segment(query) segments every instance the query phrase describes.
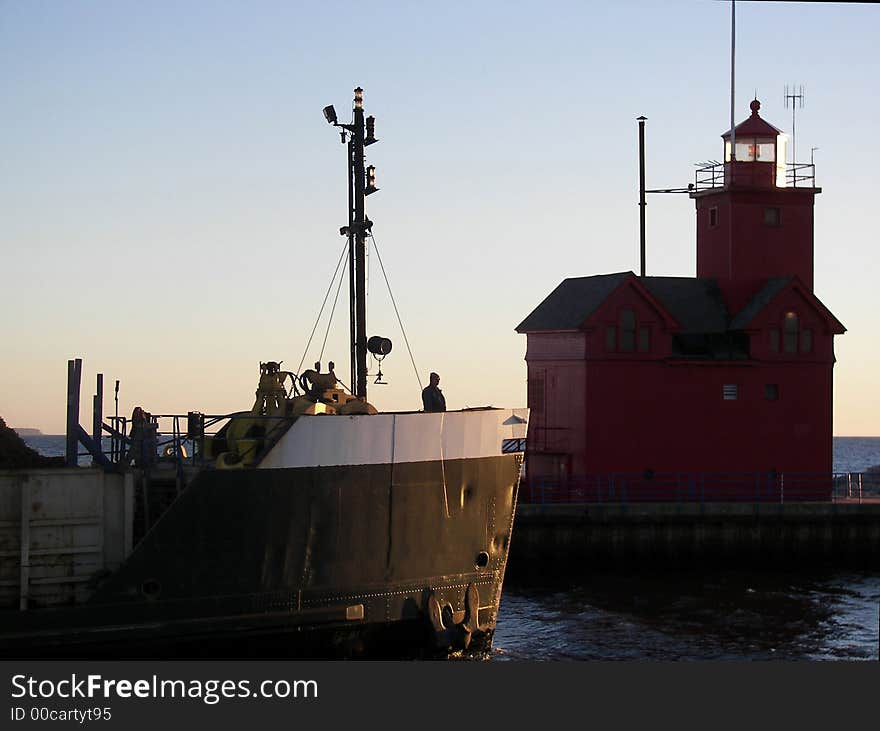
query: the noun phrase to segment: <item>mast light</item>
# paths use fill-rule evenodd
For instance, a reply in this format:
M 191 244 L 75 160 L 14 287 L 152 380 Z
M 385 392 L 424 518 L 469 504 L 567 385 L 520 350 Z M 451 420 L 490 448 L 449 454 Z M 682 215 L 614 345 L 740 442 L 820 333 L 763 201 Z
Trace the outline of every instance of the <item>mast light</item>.
M 364 141 L 364 145 L 367 146 L 379 141 L 375 137 L 375 117 L 371 116 L 368 116 L 365 121 L 366 125 L 366 137 Z
M 364 191 L 364 195 L 369 195 L 379 190 L 376 186 L 376 167 L 371 165 L 366 168 L 366 186 Z

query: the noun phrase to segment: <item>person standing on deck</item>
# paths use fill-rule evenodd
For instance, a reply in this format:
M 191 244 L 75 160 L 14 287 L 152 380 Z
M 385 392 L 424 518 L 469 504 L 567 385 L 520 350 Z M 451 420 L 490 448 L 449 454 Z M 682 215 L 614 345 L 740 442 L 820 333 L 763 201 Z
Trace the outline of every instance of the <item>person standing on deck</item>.
M 422 392 L 423 407 L 425 412 L 446 412 L 446 402 L 442 392 L 439 388 L 440 376 L 436 373 L 432 372 L 430 375 L 430 384 L 424 388 Z

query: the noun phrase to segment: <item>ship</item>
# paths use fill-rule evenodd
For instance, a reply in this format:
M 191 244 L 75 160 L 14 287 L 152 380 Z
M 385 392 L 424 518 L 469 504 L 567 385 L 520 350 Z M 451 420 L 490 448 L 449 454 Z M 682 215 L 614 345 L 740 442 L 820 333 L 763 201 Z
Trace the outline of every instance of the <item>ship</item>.
M 523 460 L 520 444 L 527 420 L 526 410 L 488 407 L 446 411 L 379 412 L 367 399 L 367 353 L 379 361 L 391 351 L 390 339 L 367 335 L 365 297 L 365 245 L 373 223 L 365 215 L 365 198 L 375 190 L 374 168 L 365 166 L 365 147 L 375 142 L 373 117 L 364 117 L 362 88 L 355 89 L 351 124 L 340 124 L 331 105 L 323 115 L 340 133 L 348 154 L 348 257 L 350 292 L 351 388 L 342 388 L 331 365 L 324 373 L 319 366 L 298 373 L 282 370 L 283 361 L 261 361 L 255 401 L 251 409 L 219 417 L 188 411 L 164 442 L 158 432 L 159 418 L 137 408 L 131 419 L 103 416 L 103 377 L 99 375 L 91 434 L 78 424 L 81 359 L 68 362 L 67 468 L 0 471 L 0 658 L 19 658 L 374 657 L 429 658 L 488 653 L 497 623 Z M 92 458 L 92 467 L 76 466 L 83 445 Z

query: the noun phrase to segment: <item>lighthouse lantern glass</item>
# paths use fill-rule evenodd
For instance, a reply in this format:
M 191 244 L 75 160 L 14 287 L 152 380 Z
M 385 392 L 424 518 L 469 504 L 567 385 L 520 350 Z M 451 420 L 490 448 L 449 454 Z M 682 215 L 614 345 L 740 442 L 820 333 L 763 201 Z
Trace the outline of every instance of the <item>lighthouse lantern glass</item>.
M 737 138 L 736 143 L 736 162 L 752 162 L 756 160 L 757 142 L 755 138 L 747 138 L 743 139 Z M 729 140 L 725 140 L 725 162 L 730 162 L 730 155 L 731 145 Z
M 776 149 L 775 140 L 769 139 L 758 139 L 755 141 L 756 151 L 756 160 L 760 162 L 776 162 L 776 157 L 775 153 Z
M 778 134 L 776 144 L 777 149 L 776 166 L 776 187 L 786 187 L 787 183 L 786 176 L 786 157 L 787 135 L 783 134 Z

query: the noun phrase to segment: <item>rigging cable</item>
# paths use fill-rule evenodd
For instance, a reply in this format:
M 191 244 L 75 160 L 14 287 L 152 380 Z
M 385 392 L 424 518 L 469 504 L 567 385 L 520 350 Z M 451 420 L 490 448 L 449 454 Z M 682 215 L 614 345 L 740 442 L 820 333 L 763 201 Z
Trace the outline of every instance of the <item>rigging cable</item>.
M 316 321 L 300 362 L 296 372 L 299 373 L 306 358 L 309 348 L 323 312 L 337 274 L 340 266 L 348 249 L 348 242 L 347 239 L 344 246 L 326 294 L 317 317 Z
M 419 375 L 408 340 L 398 309 L 381 257 L 376 239 L 371 230 L 369 235 L 373 243 L 383 276 L 384 277 L 395 312 L 414 370 L 420 389 L 422 385 Z
M 319 361 L 323 361 L 323 355 L 336 307 L 344 278 L 344 273 L 340 275 L 336 293 L 326 329 L 319 356 Z

